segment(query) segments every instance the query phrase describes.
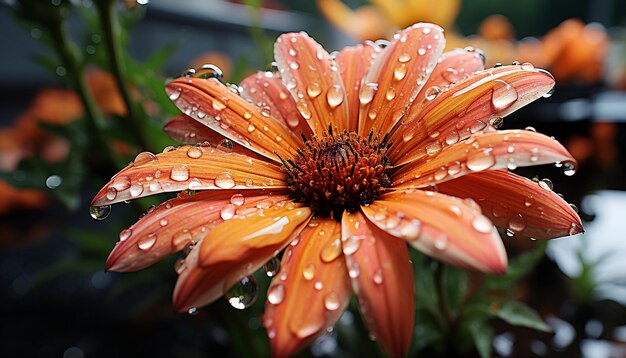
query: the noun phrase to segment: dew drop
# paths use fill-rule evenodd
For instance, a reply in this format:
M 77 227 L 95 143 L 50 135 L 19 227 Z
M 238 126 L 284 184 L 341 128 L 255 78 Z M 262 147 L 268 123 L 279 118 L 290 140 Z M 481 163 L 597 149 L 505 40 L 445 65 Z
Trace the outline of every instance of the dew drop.
M 504 121 L 502 117 L 495 117 L 489 120 L 490 124 L 490 125 L 497 129 L 501 127 L 503 125 Z
M 494 156 L 490 150 L 481 150 L 477 151 L 468 157 L 466 162 L 467 168 L 473 171 L 482 171 L 490 168 L 495 165 L 496 161 Z
M 307 280 L 312 280 L 315 276 L 315 265 L 312 263 L 306 266 L 303 271 L 303 277 Z
M 299 100 L 298 102 L 297 100 L 296 106 L 301 115 L 306 119 L 310 119 L 312 116 L 312 114 L 307 105 L 305 101 Z
M 234 205 L 239 206 L 243 205 L 245 202 L 245 197 L 241 194 L 234 194 L 230 199 L 230 203 Z
M 513 237 L 515 234 L 515 232 L 510 229 L 506 229 L 505 233 L 507 237 Z
M 265 272 L 268 277 L 275 277 L 278 273 L 280 270 L 280 260 L 276 257 L 272 257 L 269 261 L 265 263 L 263 267 Z
M 201 157 L 203 153 L 201 149 L 197 147 L 190 147 L 187 151 L 187 155 L 188 157 L 193 159 L 197 159 Z
M 334 85 L 328 89 L 326 96 L 328 105 L 332 108 L 334 108 L 340 105 L 344 100 L 344 93 L 339 85 Z
M 546 190 L 552 191 L 553 189 L 553 184 L 551 180 L 547 178 L 543 178 L 545 179 L 541 179 L 538 183 L 540 187 Z
M 93 206 L 89 208 L 90 216 L 94 219 L 98 220 L 102 220 L 106 219 L 109 215 L 111 210 L 111 206 L 109 205 L 106 205 L 102 206 Z
M 406 75 L 407 71 L 406 65 L 405 64 L 401 64 L 401 65 L 396 67 L 394 70 L 394 76 L 395 80 L 399 81 L 403 79 Z
M 133 162 L 133 166 L 138 166 L 146 164 L 157 159 L 156 155 L 150 152 L 146 151 L 142 152 L 140 152 L 135 158 Z
M 340 304 L 339 298 L 335 292 L 329 292 L 331 293 L 327 294 L 324 300 L 324 306 L 327 310 L 332 311 L 336 310 L 339 308 Z
M 526 227 L 526 223 L 522 216 L 518 214 L 517 216 L 514 216 L 510 218 L 508 225 L 508 229 L 509 229 L 515 232 L 519 232 L 523 231 Z
M 230 173 L 226 172 L 219 174 L 215 177 L 215 185 L 220 188 L 224 189 L 228 189 L 232 188 L 236 185 L 235 181 Z
M 402 63 L 405 63 L 411 60 L 411 56 L 407 53 L 404 53 L 398 57 L 398 61 Z
M 225 205 L 220 211 L 220 216 L 222 220 L 229 220 L 233 218 L 236 212 L 236 210 L 235 206 L 231 205 Z
M 285 294 L 285 289 L 284 285 L 279 283 L 279 284 L 274 285 L 268 289 L 267 295 L 267 299 L 269 303 L 274 304 L 276 305 L 281 303 L 283 301 Z
M 195 315 L 199 314 L 200 310 L 196 307 L 192 307 L 188 309 L 187 313 L 190 315 L 195 316 Z
M 140 183 L 135 183 L 130 186 L 129 194 L 130 193 L 131 198 L 135 198 L 141 195 L 144 189 L 143 185 Z
M 182 89 L 178 88 L 175 90 L 170 92 L 169 95 L 169 99 L 173 101 L 177 100 L 180 96 L 181 94 L 181 90 Z
M 130 229 L 125 229 L 121 231 L 119 235 L 119 241 L 122 242 L 128 239 L 132 234 L 132 230 Z
M 227 292 L 225 296 L 228 301 L 232 307 L 242 310 L 248 308 L 254 304 L 258 296 L 258 287 L 256 281 L 254 277 L 250 275 L 244 278 Z
M 380 268 L 376 270 L 373 276 L 373 279 L 374 283 L 379 285 L 383 283 L 384 280 L 382 271 Z
M 436 238 L 435 239 L 433 244 L 435 248 L 436 249 L 442 251 L 446 250 L 448 246 L 448 237 L 444 234 L 442 234 Z
M 175 181 L 184 181 L 188 180 L 189 176 L 189 169 L 186 165 L 182 164 L 176 166 L 172 168 L 170 175 L 170 178 Z
M 117 191 L 114 187 L 110 186 L 109 186 L 107 190 L 106 196 L 107 200 L 111 201 L 115 199 L 117 195 Z
M 426 151 L 428 155 L 432 156 L 438 153 L 441 149 L 441 145 L 437 142 L 433 142 L 426 147 Z
M 454 83 L 462 79 L 462 74 L 457 70 L 453 68 L 447 68 L 442 72 L 442 77 L 447 81 L 451 83 Z
M 351 263 L 348 268 L 348 273 L 351 278 L 357 278 L 360 274 L 360 269 L 358 263 L 355 261 Z
M 311 99 L 315 98 L 319 96 L 322 90 L 320 85 L 316 82 L 313 82 L 309 84 L 307 88 L 307 93 Z
M 571 161 L 566 161 L 562 163 L 562 169 L 563 171 L 566 176 L 571 176 L 575 174 L 577 168 L 575 162 Z
M 493 230 L 493 225 L 489 219 L 488 219 L 483 215 L 478 215 L 472 220 L 472 224 L 473 228 L 479 232 L 484 233 L 489 233 Z
M 349 236 L 343 241 L 342 246 L 343 253 L 346 255 L 350 255 L 355 253 L 359 249 L 361 244 L 361 240 L 360 237 L 356 236 Z
M 374 93 L 377 89 L 377 84 L 375 83 L 368 83 L 361 87 L 361 89 L 359 95 L 359 100 L 361 104 L 366 104 L 371 102 L 373 98 L 374 94 Z
M 459 132 L 453 131 L 446 136 L 445 140 L 447 145 L 452 145 L 458 142 L 460 138 L 460 137 L 458 133 Z
M 527 207 L 529 207 L 533 205 L 535 201 L 532 195 L 530 195 L 526 197 L 524 201 L 524 205 Z
M 225 103 L 224 103 L 219 100 L 215 98 L 213 98 L 212 102 L 212 106 L 217 112 L 224 110 L 226 107 Z
M 340 239 L 337 238 L 323 248 L 320 254 L 320 257 L 322 261 L 327 263 L 332 261 L 339 257 L 342 251 Z
M 525 130 L 533 132 L 537 132 L 537 131 L 534 127 L 530 126 L 526 126 L 528 127 L 525 127 Z
M 425 48 L 421 47 L 420 47 L 417 52 L 420 56 L 425 55 L 427 51 L 426 50 Z
M 427 89 L 426 88 L 425 95 L 426 100 L 431 101 L 433 100 L 442 92 L 440 88 L 436 86 L 432 86 Z
M 155 245 L 156 241 L 156 235 L 154 234 L 150 234 L 145 239 L 138 241 L 137 245 L 140 250 L 146 251 L 150 249 Z
M 500 111 L 508 108 L 516 102 L 518 98 L 518 94 L 514 87 L 502 80 L 495 80 L 491 99 L 492 105 L 495 110 Z
M 114 179 L 110 186 L 111 187 L 115 188 L 118 192 L 123 191 L 129 188 L 130 186 L 130 178 L 127 176 L 119 176 Z

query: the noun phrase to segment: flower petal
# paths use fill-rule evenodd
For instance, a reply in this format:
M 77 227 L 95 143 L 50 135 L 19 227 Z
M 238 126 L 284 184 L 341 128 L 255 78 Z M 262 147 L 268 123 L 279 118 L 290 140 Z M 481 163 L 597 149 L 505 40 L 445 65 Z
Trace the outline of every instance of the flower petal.
M 108 271 L 124 272 L 141 270 L 176 252 L 183 250 L 186 246 L 195 244 L 200 241 L 213 226 L 223 221 L 228 220 L 238 213 L 260 205 L 266 205 L 289 199 L 284 195 L 270 195 L 260 190 L 243 191 L 233 190 L 220 190 L 216 191 L 205 191 L 192 195 L 182 192 L 175 198 L 169 200 L 150 210 L 133 225 L 120 233 L 120 239 L 108 257 L 106 267 Z
M 557 141 L 540 133 L 524 130 L 507 130 L 476 135 L 432 154 L 431 158 L 426 158 L 412 162 L 401 168 L 391 176 L 395 188 L 417 188 L 439 183 L 459 177 L 472 172 L 537 165 L 558 162 L 574 163 L 574 159 L 568 151 Z
M 214 78 L 205 79 L 197 78 L 179 78 L 166 85 L 166 92 L 175 105 L 184 113 L 226 137 L 270 159 L 278 161 L 275 152 L 284 157 L 290 156 L 302 144 L 302 140 L 281 122 L 269 117 L 269 114 L 246 101 L 246 100 Z
M 208 146 L 183 146 L 155 155 L 148 152 L 143 152 L 138 155 L 135 160 L 117 174 L 97 193 L 92 202 L 92 206 L 100 206 L 160 193 L 185 190 L 214 189 L 244 189 L 267 188 L 282 188 L 286 186 L 284 172 L 276 165 L 236 153 L 230 153 L 220 149 Z
M 528 179 L 506 171 L 487 171 L 470 174 L 438 185 L 439 192 L 463 198 L 470 198 L 476 201 L 486 215 L 498 226 L 526 236 L 538 239 L 548 239 L 576 234 L 583 231 L 581 219 L 568 203 L 548 187 Z
M 346 97 L 349 109 L 348 110 L 348 131 L 356 131 L 358 128 L 358 116 L 360 104 L 359 99 L 359 93 L 362 81 L 365 75 L 371 66 L 372 62 L 381 51 L 381 48 L 373 44 L 367 44 L 365 45 L 359 45 L 352 47 L 346 47 L 340 51 L 335 60 L 338 66 L 346 91 Z
M 309 208 L 297 206 L 290 202 L 280 202 L 274 205 L 269 202 L 269 207 L 263 207 L 248 213 L 242 213 L 216 226 L 191 252 L 185 261 L 174 291 L 173 300 L 175 309 L 180 312 L 185 312 L 191 308 L 205 305 L 224 295 L 231 287 L 244 277 L 254 272 L 297 236 L 310 217 L 311 212 Z
M 437 193 L 418 190 L 392 192 L 385 194 L 377 201 L 368 206 L 363 206 L 362 210 L 369 220 L 386 232 L 396 237 L 406 239 L 409 244 L 425 254 L 449 264 L 490 273 L 502 273 L 506 271 L 507 263 L 507 256 L 499 235 L 492 223 L 476 209 L 468 205 L 460 199 Z
M 395 357 L 406 356 L 412 339 L 414 320 L 415 305 L 413 271 L 406 242 L 391 236 L 368 221 L 362 213 L 357 211 L 351 214 L 345 211 L 342 221 L 342 240 L 344 244 L 343 249 L 352 282 L 353 289 L 358 299 L 362 316 L 370 330 L 387 354 Z
M 280 78 L 271 72 L 259 72 L 249 76 L 240 83 L 242 89 L 241 95 L 258 107 L 269 112 L 272 117 L 280 120 L 297 134 L 304 134 L 310 138 L 312 133 L 311 129 L 296 107 L 296 104 L 294 100 Z
M 163 128 L 170 138 L 179 142 L 187 144 L 202 144 L 209 143 L 214 146 L 220 146 L 233 152 L 246 155 L 255 158 L 261 157 L 256 153 L 236 143 L 234 143 L 222 135 L 209 128 L 205 125 L 184 114 L 179 114 L 171 119 Z
M 426 148 L 435 146 L 440 148 L 448 146 L 466 138 L 491 124 L 495 124 L 507 115 L 546 94 L 554 87 L 554 79 L 547 71 L 535 69 L 529 64 L 515 66 L 504 66 L 477 72 L 467 78 L 456 83 L 447 88 L 431 86 L 423 90 L 424 100 L 413 105 L 401 124 L 396 127 L 391 139 L 393 144 L 389 152 L 390 159 L 398 165 L 426 156 Z
M 404 115 L 407 107 L 415 98 L 426 81 L 428 75 L 433 69 L 445 46 L 445 41 L 442 28 L 436 25 L 424 23 L 418 23 L 396 34 L 393 41 L 376 59 L 364 79 L 359 94 L 359 100 L 361 104 L 359 116 L 359 134 L 366 135 L 373 129 L 378 133 L 386 133 Z
M 348 119 L 348 106 L 345 96 L 345 90 L 336 64 L 328 53 L 314 40 L 304 33 L 288 33 L 280 36 L 275 43 L 274 54 L 281 76 L 286 86 L 290 91 L 296 102 L 297 109 L 308 122 L 314 133 L 320 137 L 327 133 L 330 124 L 337 133 L 347 129 Z
M 421 91 L 422 92 L 431 87 L 436 86 L 442 89 L 447 86 L 460 81 L 476 72 L 484 69 L 483 54 L 479 51 L 472 48 L 462 49 L 457 48 L 442 54 L 424 86 Z M 419 96 L 416 100 L 422 102 L 426 98 Z M 417 104 L 413 102 L 413 107 Z
M 300 235 L 284 253 L 279 274 L 272 281 L 269 288 L 263 321 L 268 333 L 273 357 L 288 357 L 312 342 L 336 322 L 347 305 L 351 295 L 350 283 L 340 246 L 341 228 L 339 223 L 331 219 L 317 220 L 313 219 Z

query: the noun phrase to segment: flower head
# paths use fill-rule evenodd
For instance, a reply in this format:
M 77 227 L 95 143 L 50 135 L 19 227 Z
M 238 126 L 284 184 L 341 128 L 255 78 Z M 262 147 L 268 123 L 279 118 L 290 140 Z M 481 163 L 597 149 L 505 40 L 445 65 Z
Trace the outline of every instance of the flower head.
M 442 54 L 445 42 L 442 28 L 421 22 L 398 33 L 386 47 L 369 43 L 343 49 L 333 57 L 305 33 L 282 34 L 274 45 L 278 72 L 260 72 L 245 79 L 240 87 L 223 85 L 209 67 L 193 76 L 179 78 L 166 85 L 167 94 L 183 113 L 165 126 L 169 134 L 188 142 L 209 140 L 221 146 L 201 144 L 167 149 L 161 154 L 140 153 L 134 162 L 112 178 L 93 200 L 94 207 L 163 192 L 182 191 L 177 197 L 159 205 L 122 234 L 107 262 L 108 270 L 127 271 L 139 270 L 175 252 L 190 248 L 187 257 L 176 266 L 180 275 L 174 293 L 174 307 L 182 312 L 211 303 L 282 251 L 282 262 L 268 290 L 264 320 L 274 356 L 288 356 L 312 342 L 339 318 L 354 291 L 367 325 L 385 351 L 393 356 L 407 354 L 413 330 L 413 276 L 408 245 L 438 260 L 469 269 L 499 273 L 506 271 L 507 256 L 494 224 L 541 240 L 581 232 L 581 220 L 565 201 L 537 183 L 509 172 L 507 168 L 558 162 L 573 172 L 574 159 L 557 141 L 531 130 L 498 131 L 494 127 L 504 116 L 551 91 L 555 82 L 550 74 L 526 64 L 484 69 L 480 52 L 469 50 L 455 50 Z

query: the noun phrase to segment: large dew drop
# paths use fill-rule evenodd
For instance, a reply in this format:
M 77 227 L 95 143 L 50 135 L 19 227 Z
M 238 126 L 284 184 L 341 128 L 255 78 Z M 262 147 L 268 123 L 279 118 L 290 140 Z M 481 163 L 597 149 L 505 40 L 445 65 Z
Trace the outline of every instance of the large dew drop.
M 492 95 L 492 105 L 495 110 L 500 111 L 508 108 L 516 102 L 518 98 L 518 94 L 514 87 L 502 80 L 495 80 Z
M 102 220 L 106 219 L 109 215 L 111 210 L 111 206 L 110 205 L 107 205 L 103 206 L 93 206 L 89 208 L 89 211 L 92 218 L 98 220 Z
M 277 275 L 280 270 L 280 260 L 276 257 L 271 258 L 267 263 L 265 263 L 263 267 L 265 272 L 268 277 L 273 277 Z
M 254 277 L 250 275 L 244 278 L 226 293 L 225 297 L 231 305 L 234 308 L 242 310 L 248 308 L 253 305 L 256 301 L 258 296 L 258 287 L 256 281 Z
M 327 97 L 327 101 L 328 105 L 332 108 L 334 108 L 340 105 L 344 100 L 344 94 L 342 90 L 339 85 L 333 85 L 332 87 L 328 89 L 326 97 Z
M 170 175 L 170 178 L 175 181 L 186 181 L 189 177 L 189 169 L 186 165 L 182 164 L 172 168 Z
M 489 150 L 481 150 L 472 154 L 468 157 L 466 162 L 467 168 L 473 171 L 482 171 L 490 168 L 495 165 L 496 161 L 493 153 Z
M 157 159 L 156 155 L 150 152 L 145 151 L 140 153 L 135 157 L 133 163 L 136 167 L 137 166 L 143 165 L 148 163 Z
M 285 294 L 285 289 L 284 285 L 280 284 L 278 284 L 269 288 L 267 294 L 267 298 L 268 302 L 275 305 L 279 304 L 283 301 Z
M 225 173 L 218 174 L 215 178 L 215 185 L 223 189 L 228 189 L 233 188 L 236 184 L 231 174 L 227 172 L 223 172 Z

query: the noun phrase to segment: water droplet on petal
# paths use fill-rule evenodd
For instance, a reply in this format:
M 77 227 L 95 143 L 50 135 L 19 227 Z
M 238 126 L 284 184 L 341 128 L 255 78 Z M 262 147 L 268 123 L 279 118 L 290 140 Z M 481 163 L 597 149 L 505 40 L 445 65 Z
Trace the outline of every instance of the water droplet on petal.
M 507 235 L 505 236 L 512 237 L 515 235 L 515 232 L 510 229 L 506 229 L 505 234 Z
M 191 315 L 196 315 L 201 311 L 196 307 L 192 307 L 188 309 L 188 314 Z
M 135 198 L 142 194 L 142 193 L 144 189 L 143 185 L 140 183 L 135 183 L 130 186 L 129 194 L 130 193 L 131 198 Z
M 266 263 L 265 263 L 263 267 L 267 276 L 269 277 L 273 277 L 277 275 L 280 270 L 280 261 L 277 257 L 273 257 Z
M 326 245 L 321 252 L 320 257 L 322 261 L 327 263 L 332 261 L 339 257 L 342 251 L 342 248 L 341 243 L 339 238 L 333 240 L 330 244 Z
M 215 177 L 215 185 L 220 188 L 224 189 L 228 189 L 232 188 L 236 185 L 235 181 L 230 173 L 226 172 L 219 174 Z
M 236 210 L 235 206 L 231 205 L 225 205 L 220 211 L 220 216 L 222 219 L 223 220 L 229 220 L 233 218 L 236 212 Z
M 146 251 L 150 249 L 155 245 L 156 241 L 156 235 L 154 234 L 150 234 L 145 239 L 138 241 L 137 246 L 138 244 L 139 249 Z
M 245 197 L 241 194 L 234 194 L 230 199 L 230 203 L 234 205 L 239 206 L 243 205 L 245 202 Z
M 571 176 L 575 174 L 577 168 L 576 167 L 576 163 L 572 161 L 566 161 L 562 163 L 562 169 L 565 175 L 567 176 Z
M 107 190 L 106 196 L 107 200 L 111 201 L 115 199 L 117 195 L 117 191 L 114 187 L 110 186 L 109 186 Z
M 417 52 L 420 56 L 427 54 L 426 53 L 426 49 L 422 47 L 420 47 Z
M 312 263 L 306 266 L 303 271 L 303 275 L 306 280 L 312 280 L 315 276 L 315 265 Z
M 361 244 L 361 240 L 360 237 L 356 236 L 350 236 L 346 238 L 345 239 L 342 244 L 343 253 L 346 255 L 350 255 L 355 253 L 359 249 Z
M 405 64 L 401 64 L 401 65 L 396 67 L 394 70 L 394 76 L 395 80 L 399 81 L 403 79 L 406 75 L 407 71 L 407 68 Z
M 530 195 L 526 197 L 524 203 L 526 207 L 529 207 L 533 205 L 535 201 L 532 195 Z
M 320 94 L 322 90 L 320 85 L 316 82 L 313 82 L 309 84 L 307 88 L 307 94 L 308 94 L 310 98 L 315 98 L 320 95 Z
M 132 230 L 130 229 L 125 229 L 121 231 L 119 235 L 119 241 L 122 242 L 128 239 L 132 234 Z
M 311 111 L 308 109 L 308 105 L 304 101 L 300 100 L 298 102 L 297 100 L 296 106 L 301 115 L 306 119 L 310 119 L 312 115 Z
M 187 151 L 187 155 L 189 158 L 196 159 L 201 157 L 203 153 L 201 149 L 197 147 L 190 147 Z
M 339 85 L 333 85 L 333 86 L 329 88 L 326 95 L 327 99 L 327 102 L 331 108 L 334 108 L 340 105 L 344 100 L 344 93 Z
M 411 57 L 408 53 L 404 53 L 398 57 L 398 61 L 402 63 L 406 63 L 406 62 L 410 61 Z
M 285 288 L 283 284 L 278 284 L 271 286 L 268 290 L 267 295 L 267 299 L 269 303 L 274 304 L 279 304 L 283 301 L 285 294 Z
M 516 216 L 514 216 L 510 218 L 508 225 L 508 229 L 509 229 L 515 232 L 519 232 L 523 231 L 526 227 L 526 223 L 523 217 L 519 214 Z
M 366 104 L 371 102 L 373 98 L 374 94 L 374 93 L 377 89 L 377 84 L 375 83 L 368 83 L 361 87 L 361 89 L 359 95 L 359 100 L 361 104 Z
M 382 270 L 379 268 L 374 272 L 373 279 L 374 283 L 378 284 L 378 285 L 382 284 L 384 279 L 383 276 Z
M 134 166 L 138 166 L 146 164 L 157 159 L 156 155 L 150 152 L 145 151 L 138 154 L 137 155 L 134 160 L 133 163 Z
M 492 100 L 491 100 L 493 108 L 498 111 L 501 111 L 508 108 L 516 102 L 518 98 L 518 94 L 514 87 L 502 80 L 495 80 L 492 95 Z
M 102 206 L 93 206 L 89 208 L 90 216 L 94 219 L 98 220 L 102 220 L 106 219 L 109 215 L 111 210 L 111 206 L 109 205 L 106 205 Z
M 473 171 L 482 171 L 490 168 L 495 165 L 496 161 L 492 151 L 487 149 L 488 150 L 480 150 L 475 152 L 469 156 L 468 156 L 466 164 L 468 168 Z
M 330 294 L 327 294 L 324 300 L 324 305 L 327 310 L 332 311 L 336 310 L 340 307 L 340 302 L 338 297 L 336 293 L 332 292 L 328 293 Z
M 442 72 L 442 77 L 447 81 L 451 83 L 454 83 L 462 79 L 463 75 L 456 69 L 452 68 L 447 68 Z
M 251 306 L 255 303 L 258 296 L 258 287 L 256 281 L 252 275 L 245 277 L 237 284 L 227 292 L 225 296 L 228 301 L 234 308 L 242 310 L 247 308 Z
M 170 175 L 170 178 L 175 181 L 184 181 L 188 180 L 189 176 L 189 169 L 186 165 L 182 164 L 176 166 L 172 168 Z
M 489 233 L 493 230 L 493 225 L 489 219 L 488 219 L 483 215 L 478 215 L 472 220 L 472 224 L 473 228 L 479 232 L 484 233 Z
M 541 179 L 538 183 L 540 187 L 546 190 L 552 191 L 553 189 L 553 184 L 551 180 L 547 178 L 543 178 L 545 179 Z
M 434 239 L 433 246 L 434 244 L 435 249 L 442 251 L 446 250 L 448 246 L 448 238 L 445 234 L 441 234 L 441 235 Z

